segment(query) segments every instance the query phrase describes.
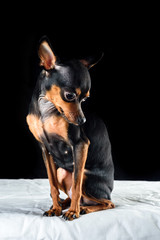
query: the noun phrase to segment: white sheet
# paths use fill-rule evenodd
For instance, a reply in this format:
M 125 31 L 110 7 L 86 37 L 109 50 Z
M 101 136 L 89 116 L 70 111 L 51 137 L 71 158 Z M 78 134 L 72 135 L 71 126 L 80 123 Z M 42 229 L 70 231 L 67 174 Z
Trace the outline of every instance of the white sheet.
M 115 181 L 115 186 L 112 195 L 112 200 L 117 205 L 115 209 L 102 211 L 81 216 L 80 218 L 70 222 L 64 220 L 60 217 L 43 217 L 42 215 L 45 210 L 48 210 L 52 203 L 50 196 L 50 187 L 47 179 L 41 179 L 27 180 L 22 179 L 18 180 L 0 180 L 0 240 L 12 239 L 13 240 L 47 240 L 45 239 L 64 240 L 129 240 L 133 239 L 137 240 L 141 239 L 146 240 L 160 240 L 160 182 L 132 181 Z M 65 196 L 61 191 L 61 197 Z

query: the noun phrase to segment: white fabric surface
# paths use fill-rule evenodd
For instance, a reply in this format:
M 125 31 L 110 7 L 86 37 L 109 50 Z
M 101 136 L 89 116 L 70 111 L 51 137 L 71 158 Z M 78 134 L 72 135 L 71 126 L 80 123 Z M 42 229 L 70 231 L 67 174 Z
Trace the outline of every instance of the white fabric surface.
M 13 240 L 46 240 L 50 239 L 57 240 L 140 240 L 138 239 L 149 240 L 160 240 L 160 182 L 132 181 L 115 181 L 114 190 L 112 194 L 112 200 L 117 205 L 115 209 L 101 211 L 81 216 L 80 218 L 73 221 L 66 221 L 59 217 L 43 217 L 43 212 L 49 209 L 52 203 L 50 196 L 50 189 L 48 179 L 36 179 L 32 180 L 20 179 L 18 180 L 0 180 L 0 240 L 12 239 Z M 61 197 L 65 196 L 61 191 Z

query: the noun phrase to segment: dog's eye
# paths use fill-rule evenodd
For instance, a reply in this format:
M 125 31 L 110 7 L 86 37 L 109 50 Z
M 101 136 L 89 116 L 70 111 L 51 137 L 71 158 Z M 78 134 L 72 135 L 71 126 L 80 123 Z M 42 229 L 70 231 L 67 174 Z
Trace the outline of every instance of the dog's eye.
M 76 98 L 76 94 L 74 93 L 68 92 L 66 92 L 65 91 L 64 96 L 67 101 L 72 101 Z

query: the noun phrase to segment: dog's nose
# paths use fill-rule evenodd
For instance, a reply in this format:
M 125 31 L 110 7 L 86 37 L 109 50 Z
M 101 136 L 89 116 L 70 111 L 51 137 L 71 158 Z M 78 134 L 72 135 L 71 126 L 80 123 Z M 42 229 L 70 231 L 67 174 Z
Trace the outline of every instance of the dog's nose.
M 86 122 L 86 118 L 84 117 L 80 117 L 82 116 L 78 117 L 78 121 L 77 119 L 78 125 L 81 125 L 85 123 Z

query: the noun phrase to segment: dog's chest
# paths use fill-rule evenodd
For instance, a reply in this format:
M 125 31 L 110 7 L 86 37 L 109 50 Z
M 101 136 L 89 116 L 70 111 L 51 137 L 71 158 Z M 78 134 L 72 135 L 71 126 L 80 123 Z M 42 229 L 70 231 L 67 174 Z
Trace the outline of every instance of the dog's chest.
M 41 115 L 41 119 L 43 127 L 43 130 L 47 138 L 48 143 L 50 147 L 50 152 L 52 155 L 56 164 L 57 168 L 60 167 L 66 169 L 71 172 L 73 171 L 73 157 L 74 159 L 73 153 L 76 145 L 79 141 L 80 137 L 80 127 L 73 124 L 69 124 L 58 112 L 54 105 L 49 101 L 44 98 L 40 98 L 38 104 L 39 102 L 39 110 Z
M 68 128 L 69 124 L 58 112 L 54 105 L 49 101 L 43 97 L 40 97 L 38 102 L 41 115 L 41 119 L 43 126 L 43 128 L 47 134 L 55 134 L 61 137 L 66 141 L 68 140 Z
M 47 134 L 53 134 L 57 135 L 61 137 L 66 141 L 68 141 L 68 123 L 60 116 L 53 116 L 55 115 L 51 116 L 44 121 L 43 126 L 44 129 Z

